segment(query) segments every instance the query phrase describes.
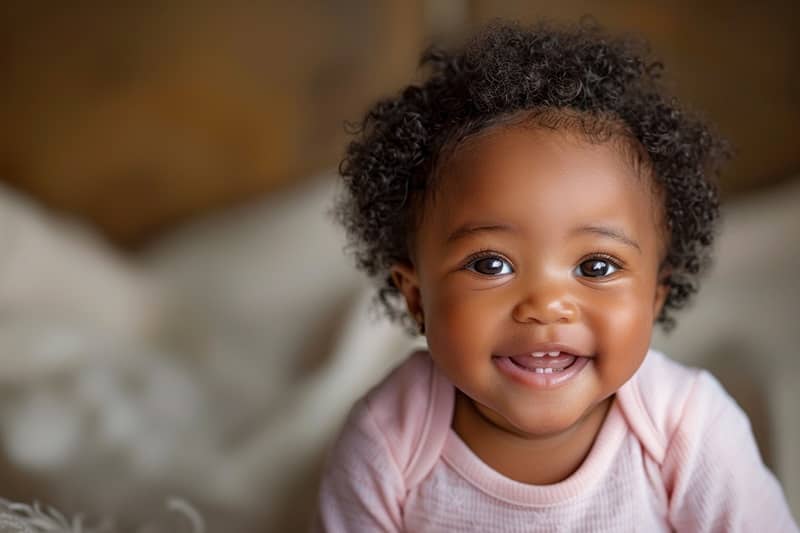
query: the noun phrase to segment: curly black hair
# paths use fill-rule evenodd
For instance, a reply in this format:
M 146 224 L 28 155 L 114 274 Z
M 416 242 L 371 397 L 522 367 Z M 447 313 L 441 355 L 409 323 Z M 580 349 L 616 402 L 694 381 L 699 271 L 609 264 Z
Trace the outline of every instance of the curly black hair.
M 671 312 L 684 306 L 697 289 L 698 276 L 707 269 L 720 207 L 715 179 L 729 152 L 727 144 L 700 119 L 682 110 L 661 84 L 662 63 L 648 60 L 647 44 L 637 39 L 608 37 L 592 20 L 562 28 L 545 22 L 530 28 L 510 23 L 493 23 L 452 54 L 434 48 L 422 55 L 421 66 L 430 70 L 424 83 L 408 86 L 397 96 L 377 102 L 350 132 L 355 135 L 338 169 L 346 186 L 333 214 L 344 227 L 358 267 L 381 282 L 378 297 L 389 317 L 409 324 L 399 291 L 388 272 L 392 264 L 409 261 L 408 244 L 424 194 L 433 188 L 439 162 L 466 139 L 512 117 L 531 112 L 550 117 L 550 127 L 560 128 L 552 116 L 580 116 L 583 131 L 591 138 L 609 122 L 617 122 L 643 159 L 663 199 L 668 245 L 666 256 L 668 295 L 657 321 L 668 330 L 675 322 Z

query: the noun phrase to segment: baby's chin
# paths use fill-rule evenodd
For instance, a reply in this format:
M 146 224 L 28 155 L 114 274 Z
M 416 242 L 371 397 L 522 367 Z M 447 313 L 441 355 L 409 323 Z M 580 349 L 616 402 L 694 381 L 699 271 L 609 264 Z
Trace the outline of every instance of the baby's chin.
M 537 440 L 556 438 L 560 436 L 566 436 L 574 431 L 585 421 L 593 416 L 604 416 L 606 408 L 606 400 L 581 409 L 577 405 L 564 408 L 556 408 L 548 406 L 529 406 L 526 410 L 517 408 L 511 411 L 484 413 L 486 417 L 491 419 L 495 424 L 510 433 L 524 439 Z
M 506 425 L 505 429 L 519 437 L 526 439 L 537 440 L 552 438 L 569 433 L 577 424 L 580 418 L 575 418 L 560 416 L 545 415 L 536 416 L 516 417 L 513 419 L 506 419 Z

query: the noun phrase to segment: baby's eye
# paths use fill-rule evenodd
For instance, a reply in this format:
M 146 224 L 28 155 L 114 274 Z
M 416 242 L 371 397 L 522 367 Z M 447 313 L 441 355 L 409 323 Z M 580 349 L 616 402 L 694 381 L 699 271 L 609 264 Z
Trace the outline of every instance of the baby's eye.
M 500 275 L 509 274 L 513 272 L 513 269 L 508 261 L 498 256 L 489 256 L 476 259 L 467 264 L 465 268 L 483 275 L 495 276 Z
M 610 260 L 599 258 L 594 258 L 582 262 L 576 267 L 575 274 L 583 277 L 594 278 L 599 278 L 608 276 L 616 272 L 620 268 Z

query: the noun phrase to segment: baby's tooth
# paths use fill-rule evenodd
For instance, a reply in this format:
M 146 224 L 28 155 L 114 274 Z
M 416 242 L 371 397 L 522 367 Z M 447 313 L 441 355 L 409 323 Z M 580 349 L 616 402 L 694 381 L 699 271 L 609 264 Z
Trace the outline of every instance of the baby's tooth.
M 545 373 L 545 369 L 543 368 L 535 368 L 535 373 L 537 373 L 541 374 Z
M 556 357 L 558 356 L 560 352 L 558 351 L 552 351 L 547 354 L 551 357 Z
M 545 374 L 549 374 L 553 373 L 553 369 L 551 368 L 545 368 L 543 369 Z
M 546 352 L 535 352 L 531 353 L 531 356 L 539 358 L 540 357 L 544 357 L 546 354 Z

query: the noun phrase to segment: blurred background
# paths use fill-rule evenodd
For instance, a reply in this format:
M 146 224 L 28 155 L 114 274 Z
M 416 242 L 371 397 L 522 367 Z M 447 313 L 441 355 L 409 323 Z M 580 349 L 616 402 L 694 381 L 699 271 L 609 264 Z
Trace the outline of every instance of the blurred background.
M 737 155 L 720 179 L 727 209 L 717 266 L 699 299 L 671 336 L 658 335 L 655 342 L 677 358 L 712 369 L 749 413 L 766 461 L 782 480 L 796 515 L 800 512 L 800 408 L 797 318 L 800 311 L 800 21 L 794 1 L 719 2 L 408 0 L 277 2 L 5 2 L 0 9 L 0 393 L 0 496 L 21 501 L 45 500 L 68 514 L 114 515 L 122 528 L 156 519 L 169 495 L 187 497 L 207 519 L 211 531 L 282 531 L 305 527 L 314 508 L 314 490 L 323 450 L 353 399 L 420 342 L 373 317 L 368 286 L 341 253 L 345 240 L 325 215 L 335 192 L 335 169 L 345 144 L 344 121 L 357 120 L 371 103 L 419 77 L 416 67 L 420 52 L 432 43 L 451 45 L 491 19 L 576 21 L 590 14 L 609 30 L 643 36 L 666 65 L 670 89 L 690 108 L 704 113 L 733 144 Z

